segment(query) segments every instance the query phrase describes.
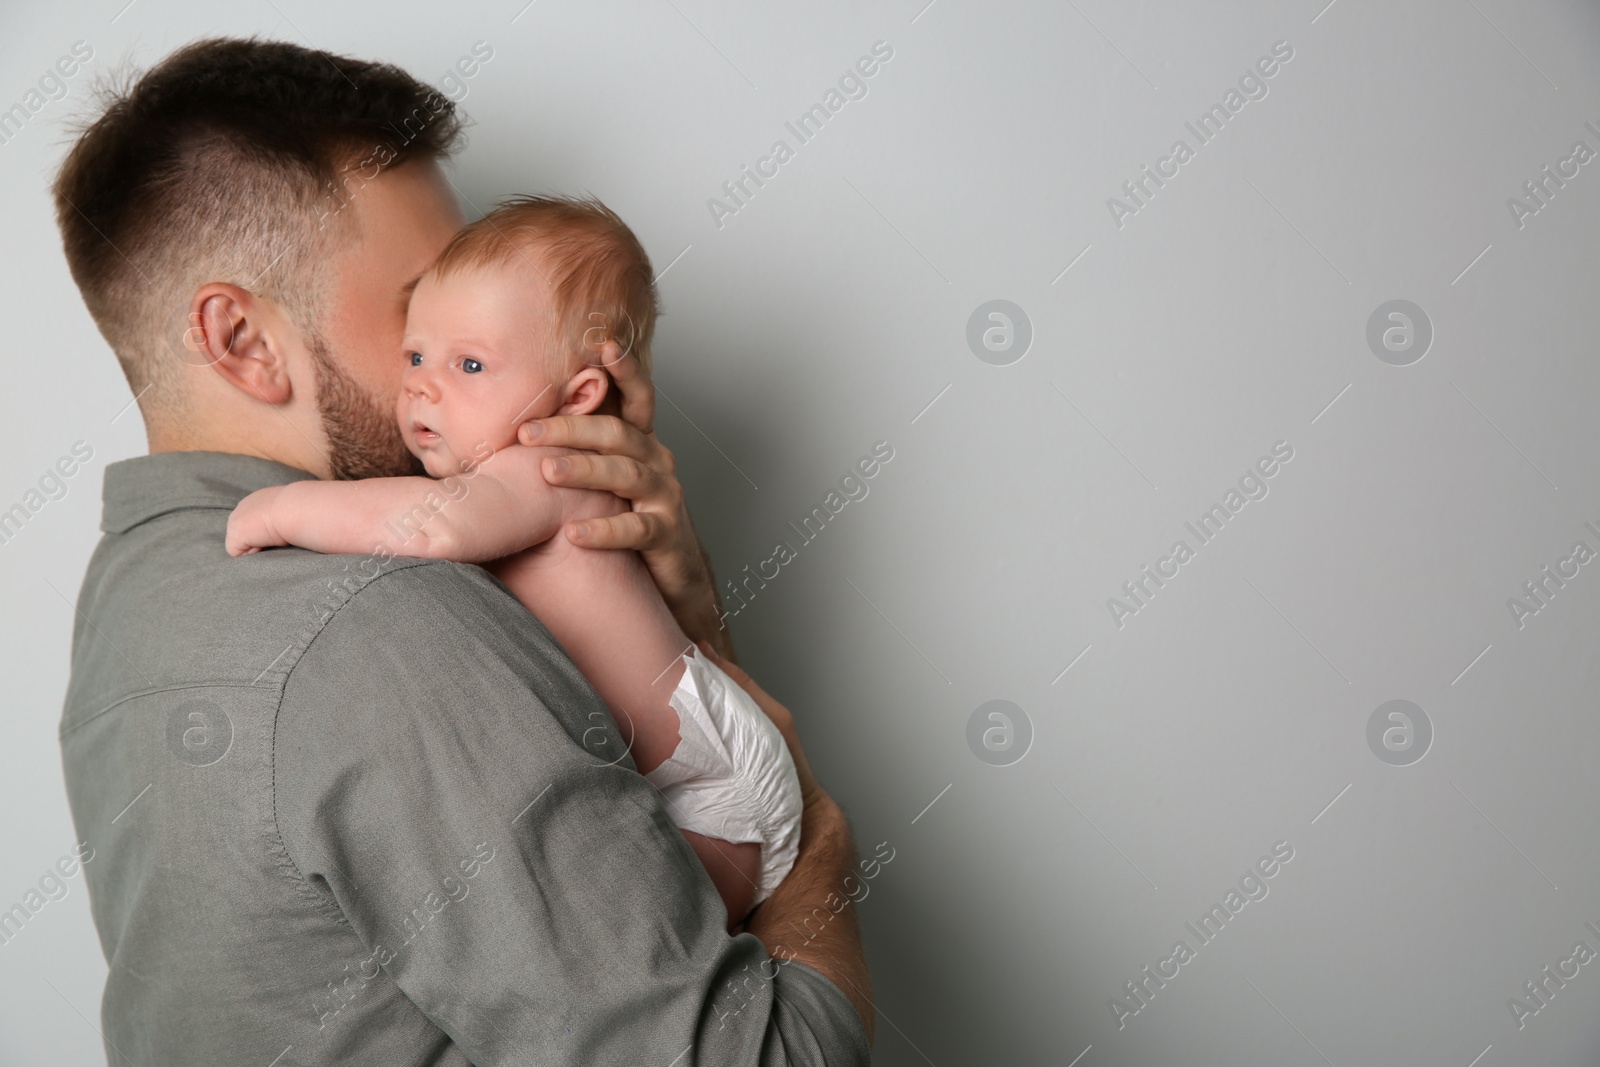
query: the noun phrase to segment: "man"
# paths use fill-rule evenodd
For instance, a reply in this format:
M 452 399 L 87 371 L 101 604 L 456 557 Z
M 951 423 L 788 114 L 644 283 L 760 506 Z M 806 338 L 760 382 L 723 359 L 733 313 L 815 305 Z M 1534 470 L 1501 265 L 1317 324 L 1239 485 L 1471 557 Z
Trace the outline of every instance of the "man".
M 481 568 L 439 561 L 325 556 L 289 548 L 232 560 L 222 546 L 228 511 L 251 490 L 298 479 L 415 473 L 393 420 L 406 289 L 463 221 L 438 163 L 459 139 L 453 105 L 395 68 L 266 41 L 210 40 L 177 51 L 114 99 L 71 149 L 56 185 L 58 216 L 71 273 L 139 399 L 152 453 L 106 469 L 104 532 L 81 591 L 61 741 L 73 818 L 94 859 L 84 867 L 109 972 L 101 1016 L 109 1059 L 140 1064 L 866 1064 L 874 1013 L 852 900 L 856 851 L 841 811 L 810 774 L 788 713 L 725 659 L 786 735 L 806 794 L 800 860 L 739 936 L 729 939 L 713 885 L 628 755 L 605 706 L 541 625 Z M 544 420 L 540 441 L 602 451 L 575 459 L 561 482 L 619 492 L 634 510 L 570 536 L 584 545 L 639 549 L 687 634 L 722 645 L 714 587 L 665 449 L 650 435 L 652 387 L 629 358 L 613 366 L 625 415 Z

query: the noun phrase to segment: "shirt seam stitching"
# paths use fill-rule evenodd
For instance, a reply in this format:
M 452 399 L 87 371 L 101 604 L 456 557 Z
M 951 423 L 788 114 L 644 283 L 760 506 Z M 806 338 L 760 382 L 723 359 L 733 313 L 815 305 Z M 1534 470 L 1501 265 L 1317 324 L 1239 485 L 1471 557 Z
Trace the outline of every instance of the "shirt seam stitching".
M 237 507 L 238 501 L 229 502 L 229 497 L 217 494 L 213 494 L 201 497 L 185 497 L 175 499 L 154 507 L 148 506 L 140 511 L 137 516 L 125 524 L 119 523 L 113 526 L 103 527 L 104 532 L 113 533 L 123 533 L 154 519 L 176 511 L 201 509 L 218 510 L 230 510 Z
M 69 726 L 63 725 L 59 732 L 59 738 L 64 739 L 84 727 L 130 701 L 163 693 L 202 688 L 255 689 L 270 693 L 271 687 L 248 683 L 218 680 L 214 681 L 190 681 L 155 687 L 150 687 L 125 694 L 104 707 Z
M 274 687 L 259 685 L 259 677 L 249 683 L 227 680 L 177 682 L 167 685 L 149 687 L 124 694 L 102 708 L 69 726 L 63 725 L 58 731 L 58 737 L 62 740 L 129 701 L 163 693 L 202 688 L 255 689 L 270 693 Z M 386 576 L 421 566 L 449 561 L 426 559 L 417 560 L 396 566 L 367 580 L 367 585 Z M 345 604 L 341 604 L 319 622 L 317 630 L 306 639 L 301 656 L 336 613 Z M 288 670 L 277 684 L 280 692 L 288 677 Z M 350 595 L 353 600 L 362 590 L 358 590 Z M 291 651 L 295 646 L 291 645 L 285 652 Z

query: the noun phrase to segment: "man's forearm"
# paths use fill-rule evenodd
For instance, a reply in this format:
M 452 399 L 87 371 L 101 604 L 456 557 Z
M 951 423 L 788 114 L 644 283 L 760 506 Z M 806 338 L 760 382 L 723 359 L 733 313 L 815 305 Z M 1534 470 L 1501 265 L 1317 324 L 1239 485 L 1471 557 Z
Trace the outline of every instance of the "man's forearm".
M 799 854 L 788 876 L 748 918 L 744 930 L 760 938 L 771 956 L 781 963 L 796 959 L 826 976 L 849 998 L 863 1020 L 869 1043 L 874 1039 L 875 1013 L 855 903 L 850 895 L 853 884 L 860 885 L 857 850 L 847 821 L 835 802 L 824 794 L 804 809 Z
M 682 630 L 693 641 L 707 640 L 718 654 L 731 662 L 737 663 L 731 636 L 716 585 L 716 581 L 709 556 L 702 547 L 699 549 L 703 584 L 691 582 L 687 594 L 680 603 L 669 605 Z

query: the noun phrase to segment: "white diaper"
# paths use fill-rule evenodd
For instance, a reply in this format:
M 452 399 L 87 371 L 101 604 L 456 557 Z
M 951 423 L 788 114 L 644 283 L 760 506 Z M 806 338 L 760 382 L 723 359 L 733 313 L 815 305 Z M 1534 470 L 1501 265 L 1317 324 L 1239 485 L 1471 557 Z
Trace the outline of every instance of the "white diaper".
M 673 822 L 684 829 L 732 843 L 760 842 L 760 870 L 753 905 L 764 901 L 792 868 L 798 853 L 802 807 L 800 788 L 793 760 L 781 734 L 752 698 L 727 674 L 692 647 L 683 656 L 685 671 L 669 702 L 680 717 L 680 743 L 667 760 L 644 776 L 661 791 Z

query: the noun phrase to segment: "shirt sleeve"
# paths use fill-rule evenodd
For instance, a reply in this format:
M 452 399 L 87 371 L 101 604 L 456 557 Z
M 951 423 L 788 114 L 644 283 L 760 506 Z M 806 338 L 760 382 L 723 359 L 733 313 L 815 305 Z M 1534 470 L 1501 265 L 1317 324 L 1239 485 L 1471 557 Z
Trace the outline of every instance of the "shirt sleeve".
M 721 900 L 654 790 L 636 771 L 606 706 L 542 625 L 484 570 L 446 561 L 391 569 L 362 588 L 328 620 L 288 673 L 274 738 L 274 807 L 283 846 L 307 885 L 341 915 L 397 988 L 477 1065 L 524 1063 L 716 1065 L 867 1064 L 871 1059 L 862 1021 L 844 994 L 819 972 L 796 961 L 779 966 L 753 935 L 727 936 Z

